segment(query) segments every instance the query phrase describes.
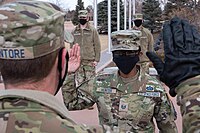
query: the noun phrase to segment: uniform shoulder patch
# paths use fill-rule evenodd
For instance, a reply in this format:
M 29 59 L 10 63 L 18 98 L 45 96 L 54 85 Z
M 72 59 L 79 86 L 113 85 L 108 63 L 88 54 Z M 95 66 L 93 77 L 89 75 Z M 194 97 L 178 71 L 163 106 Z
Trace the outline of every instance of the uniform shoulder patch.
M 146 86 L 146 90 L 149 91 L 154 91 L 154 88 L 151 86 Z
M 153 89 L 151 87 L 153 87 L 154 90 L 153 91 L 157 91 L 164 92 L 164 88 L 161 83 L 160 81 L 153 77 L 149 76 L 148 79 L 146 87 L 146 91 L 152 91 L 151 89 Z M 150 87 L 148 86 L 152 86 Z

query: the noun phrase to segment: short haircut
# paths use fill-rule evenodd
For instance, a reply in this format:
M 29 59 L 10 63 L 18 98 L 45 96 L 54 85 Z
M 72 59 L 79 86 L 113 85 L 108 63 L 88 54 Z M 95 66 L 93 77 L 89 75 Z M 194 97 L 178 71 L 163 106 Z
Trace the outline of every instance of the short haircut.
M 10 60 L 0 59 L 0 69 L 5 85 L 8 84 L 18 84 L 26 82 L 30 82 L 33 83 L 41 80 L 46 77 L 50 72 L 51 71 L 54 64 L 55 64 L 56 58 L 60 49 L 59 49 L 54 52 L 51 53 L 44 56 L 33 59 L 23 60 Z

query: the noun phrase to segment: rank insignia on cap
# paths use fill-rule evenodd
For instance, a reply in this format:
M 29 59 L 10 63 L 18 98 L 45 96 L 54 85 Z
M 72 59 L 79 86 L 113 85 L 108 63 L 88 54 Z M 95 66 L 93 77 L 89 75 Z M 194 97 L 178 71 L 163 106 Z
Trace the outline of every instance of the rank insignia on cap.
M 155 89 L 151 86 L 146 86 L 146 90 L 149 91 L 153 91 Z

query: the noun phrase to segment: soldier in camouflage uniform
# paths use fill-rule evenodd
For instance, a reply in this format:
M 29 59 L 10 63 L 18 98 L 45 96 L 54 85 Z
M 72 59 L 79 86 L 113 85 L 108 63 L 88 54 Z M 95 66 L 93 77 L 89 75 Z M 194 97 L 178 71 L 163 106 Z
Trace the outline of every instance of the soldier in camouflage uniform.
M 102 127 L 95 128 L 77 125 L 70 117 L 69 113 L 64 104 L 57 100 L 54 96 L 58 91 L 66 74 L 68 59 L 69 59 L 69 67 L 68 68 L 69 72 L 75 72 L 70 69 L 76 62 L 80 64 L 80 49 L 78 45 L 75 45 L 70 52 L 69 58 L 64 46 L 64 19 L 65 13 L 57 6 L 51 3 L 34 1 L 18 1 L 0 6 L 0 68 L 4 80 L 5 90 L 0 90 L 0 132 L 3 133 L 42 133 L 80 133 L 103 132 Z M 74 61 L 78 59 L 79 61 Z
M 140 30 L 142 32 L 141 43 L 141 50 L 143 54 L 141 55 L 139 63 L 144 70 L 148 73 L 149 73 L 149 69 L 150 61 L 148 57 L 146 56 L 146 52 L 149 51 L 153 51 L 154 49 L 153 45 L 154 43 L 153 35 L 151 33 L 147 28 L 143 27 L 142 22 L 143 24 L 143 15 L 139 13 L 138 13 L 134 15 L 134 20 L 133 18 L 134 25 L 133 29 L 136 30 Z
M 83 109 L 93 105 L 95 102 L 97 105 L 99 113 L 99 117 L 100 123 L 110 126 L 115 130 L 119 129 L 124 131 L 151 133 L 155 132 L 155 126 L 153 120 L 155 117 L 159 130 L 163 133 L 176 133 L 177 129 L 175 124 L 176 114 L 171 101 L 169 99 L 164 89 L 159 81 L 145 73 L 141 67 L 135 64 L 139 61 L 140 49 L 140 42 L 139 37 L 141 36 L 141 32 L 136 30 L 127 30 L 123 31 L 112 32 L 112 46 L 113 60 L 119 69 L 119 70 L 112 73 L 102 73 L 95 77 L 94 82 L 93 80 L 89 80 L 76 88 L 73 81 L 74 75 L 69 76 L 63 87 L 63 93 L 65 104 L 70 110 Z
M 181 112 L 182 116 L 182 122 L 183 127 L 182 132 L 185 133 L 200 133 L 200 34 L 198 30 L 192 25 L 188 23 L 188 21 L 175 17 L 169 21 L 165 22 L 163 28 L 163 32 L 164 52 L 165 56 L 164 63 L 155 53 L 147 52 L 147 55 L 153 63 L 160 77 L 160 80 L 166 84 L 170 89 L 169 94 L 174 97 L 177 96 L 177 103 L 180 107 Z
M 76 73 L 76 81 L 79 86 L 82 82 L 83 82 L 95 76 L 95 67 L 99 61 L 100 59 L 100 55 L 101 49 L 99 36 L 97 31 L 94 27 L 90 25 L 89 20 L 88 10 L 80 10 L 79 13 L 78 17 L 80 22 L 80 24 L 78 24 L 72 32 L 72 33 L 74 37 L 74 41 L 72 44 L 78 43 L 80 45 L 81 51 L 81 66 Z

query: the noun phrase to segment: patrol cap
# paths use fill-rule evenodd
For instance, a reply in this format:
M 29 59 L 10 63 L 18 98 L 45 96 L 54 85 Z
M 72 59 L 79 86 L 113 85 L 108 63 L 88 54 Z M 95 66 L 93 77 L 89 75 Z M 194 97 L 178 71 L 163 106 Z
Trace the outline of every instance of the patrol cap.
M 73 43 L 74 42 L 74 38 L 72 34 L 69 32 L 65 30 L 65 36 L 64 34 L 65 38 L 64 36 L 66 42 L 69 43 Z
M 112 44 L 111 51 L 120 50 L 139 50 L 140 44 L 140 36 L 142 35 L 141 31 L 137 30 L 119 30 L 121 31 L 112 32 L 111 36 Z
M 62 47 L 64 47 L 64 18 L 65 14 L 62 9 L 52 3 L 37 1 L 28 0 L 30 1 L 19 1 L 13 2 L 0 6 L 0 59 L 15 59 L 19 60 L 24 59 L 32 59 L 40 57 L 48 54 L 53 52 Z
M 78 16 L 79 18 L 82 17 L 87 17 L 88 15 L 88 11 L 86 10 L 81 10 L 78 12 Z
M 139 19 L 143 19 L 143 14 L 137 13 L 134 15 L 134 19 L 132 20 Z

